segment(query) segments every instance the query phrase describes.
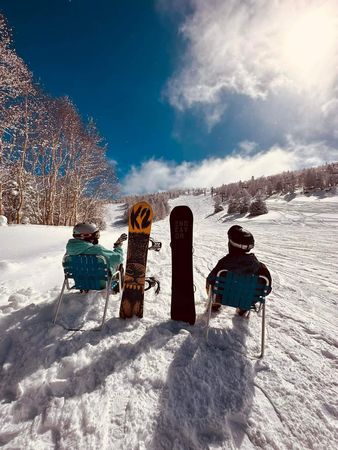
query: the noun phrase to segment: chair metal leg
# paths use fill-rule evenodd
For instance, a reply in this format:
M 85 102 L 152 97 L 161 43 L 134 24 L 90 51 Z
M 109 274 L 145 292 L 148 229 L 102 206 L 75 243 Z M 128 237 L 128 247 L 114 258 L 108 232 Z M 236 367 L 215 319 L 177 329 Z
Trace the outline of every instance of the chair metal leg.
M 208 342 L 209 324 L 211 316 L 212 305 L 213 301 L 212 286 L 209 286 L 209 290 L 208 301 L 209 299 L 208 308 L 208 315 L 206 327 L 206 340 L 208 344 Z
M 117 274 L 118 278 L 119 286 L 119 290 L 120 296 L 122 291 L 121 288 L 122 283 L 121 272 L 117 271 L 107 280 L 106 285 L 106 299 L 103 316 L 101 324 L 96 330 L 98 331 L 102 329 L 105 322 L 107 311 L 108 306 L 109 296 L 111 293 L 111 288 L 112 280 Z
M 53 321 L 53 324 L 55 324 L 59 311 L 63 297 L 64 291 L 67 284 L 68 286 L 68 280 L 69 279 L 65 278 L 62 286 L 61 293 L 60 293 L 55 314 Z
M 263 358 L 264 357 L 265 343 L 265 302 L 263 303 L 262 312 L 262 324 L 261 341 L 261 353 L 259 356 L 259 358 Z
M 111 289 L 112 277 L 109 277 L 109 278 L 106 283 L 106 298 L 104 310 L 103 316 L 101 324 L 98 328 L 99 330 L 103 327 L 105 320 L 108 306 L 109 296 L 111 292 Z

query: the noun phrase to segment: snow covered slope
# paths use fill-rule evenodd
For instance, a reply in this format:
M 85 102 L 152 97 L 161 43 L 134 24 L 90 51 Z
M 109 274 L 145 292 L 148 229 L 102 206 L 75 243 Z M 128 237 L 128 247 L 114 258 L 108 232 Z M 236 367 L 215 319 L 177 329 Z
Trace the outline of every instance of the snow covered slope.
M 230 219 L 223 213 L 214 214 L 210 196 L 186 197 L 172 200 L 172 206 L 183 204 L 190 206 L 194 214 L 194 274 L 196 289 L 197 322 L 194 326 L 170 321 L 171 261 L 168 218 L 153 225 L 152 236 L 163 243 L 161 253 L 149 252 L 148 275 L 156 275 L 161 281 L 161 293 L 157 296 L 150 290 L 145 296 L 144 319 L 118 320 L 119 301 L 111 296 L 106 325 L 101 332 L 91 331 L 101 317 L 104 300 L 101 294 L 92 292 L 85 296 L 78 293 L 66 294 L 60 317 L 60 325 L 53 326 L 51 320 L 55 303 L 63 278 L 61 260 L 71 229 L 66 227 L 12 226 L 0 228 L 0 446 L 10 449 L 150 449 L 154 450 L 225 449 L 334 449 L 338 447 L 337 374 L 338 347 L 337 326 L 337 288 L 338 206 L 337 198 L 321 199 L 296 198 L 291 201 L 273 200 L 269 202 L 269 214 L 252 219 L 240 217 Z M 241 223 L 254 234 L 256 241 L 255 254 L 271 268 L 274 289 L 268 300 L 267 346 L 264 361 L 247 358 L 240 353 L 246 351 L 251 355 L 257 353 L 260 327 L 260 319 L 253 314 L 248 321 L 235 317 L 233 310 L 223 309 L 212 317 L 210 333 L 213 345 L 207 346 L 204 338 L 205 310 L 205 278 L 211 269 L 226 252 L 226 232 L 233 223 Z M 120 224 L 121 206 L 113 204 L 107 212 L 109 226 L 100 241 L 109 248 L 126 227 Z M 61 324 L 72 325 L 84 318 L 88 321 L 83 332 L 67 332 Z

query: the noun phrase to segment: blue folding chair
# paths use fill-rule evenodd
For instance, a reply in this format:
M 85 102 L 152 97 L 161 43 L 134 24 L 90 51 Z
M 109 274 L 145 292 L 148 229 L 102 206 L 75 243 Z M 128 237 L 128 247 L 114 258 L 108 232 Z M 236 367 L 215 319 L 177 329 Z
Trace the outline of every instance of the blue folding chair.
M 213 303 L 219 303 L 223 305 L 250 311 L 262 312 L 261 350 L 259 358 L 264 357 L 265 337 L 265 298 L 271 291 L 270 283 L 267 277 L 261 275 L 241 274 L 225 270 L 221 270 L 217 274 L 214 284 L 209 286 L 208 307 L 208 313 L 206 337 L 208 342 L 209 325 Z
M 66 286 L 68 290 L 77 289 L 81 291 L 98 290 L 106 289 L 106 298 L 103 316 L 101 324 L 97 329 L 99 330 L 103 327 L 105 320 L 107 311 L 109 296 L 112 293 L 119 292 L 121 295 L 122 287 L 122 275 L 120 270 L 119 270 L 112 274 L 109 267 L 108 260 L 102 255 L 68 255 L 66 254 L 63 259 L 62 263 L 65 276 L 60 295 L 58 299 L 56 310 L 53 322 L 55 325 L 62 301 Z M 74 285 L 70 287 L 69 280 L 74 279 Z

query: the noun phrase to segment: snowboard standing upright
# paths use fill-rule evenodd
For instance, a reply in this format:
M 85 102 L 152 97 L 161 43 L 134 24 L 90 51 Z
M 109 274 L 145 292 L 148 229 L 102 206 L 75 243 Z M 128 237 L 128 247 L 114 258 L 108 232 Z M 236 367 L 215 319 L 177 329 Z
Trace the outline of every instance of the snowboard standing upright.
M 189 207 L 185 206 L 177 206 L 172 211 L 170 215 L 171 244 L 172 258 L 172 283 L 171 306 L 171 319 L 179 321 L 184 321 L 194 325 L 196 317 L 194 298 L 193 271 L 192 251 L 193 249 L 193 214 Z
M 129 318 L 135 315 L 141 318 L 143 317 L 144 288 L 147 257 L 149 241 L 149 237 L 152 223 L 153 213 L 151 206 L 145 202 L 140 202 L 130 207 L 128 226 L 129 224 L 127 257 L 123 291 L 122 296 L 120 310 L 120 318 Z

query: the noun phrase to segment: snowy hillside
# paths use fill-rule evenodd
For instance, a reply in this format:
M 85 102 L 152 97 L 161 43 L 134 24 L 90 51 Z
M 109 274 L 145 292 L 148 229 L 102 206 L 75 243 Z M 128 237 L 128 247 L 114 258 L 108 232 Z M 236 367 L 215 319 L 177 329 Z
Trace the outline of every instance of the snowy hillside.
M 194 213 L 194 275 L 197 322 L 194 326 L 170 321 L 171 260 L 168 218 L 153 225 L 152 236 L 163 243 L 161 253 L 149 252 L 147 273 L 161 279 L 161 292 L 157 297 L 152 290 L 145 294 L 144 318 L 123 321 L 118 318 L 119 304 L 116 296 L 111 297 L 106 324 L 101 332 L 91 331 L 101 317 L 104 301 L 101 293 L 67 293 L 60 315 L 60 324 L 55 326 L 51 322 L 56 299 L 61 287 L 63 276 L 61 261 L 71 229 L 66 227 L 12 226 L 0 227 L 0 446 L 10 449 L 137 449 L 141 450 L 246 449 L 335 449 L 338 445 L 337 372 L 338 350 L 337 324 L 338 222 L 338 197 L 322 199 L 299 197 L 289 202 L 276 199 L 268 202 L 269 214 L 252 219 L 242 218 L 227 220 L 224 213 L 213 214 L 212 198 L 202 196 L 177 198 L 170 205 L 189 205 Z M 240 352 L 256 353 L 259 346 L 260 318 L 253 315 L 247 320 L 235 317 L 233 310 L 223 309 L 212 317 L 210 336 L 213 345 L 208 346 L 204 339 L 205 309 L 205 278 L 216 263 L 226 252 L 226 231 L 235 222 L 240 222 L 254 234 L 256 242 L 255 253 L 270 268 L 273 278 L 273 291 L 268 299 L 266 357 L 261 361 L 245 357 Z M 110 248 L 118 236 L 127 229 L 119 224 L 120 205 L 112 205 L 107 212 L 109 227 L 102 235 L 101 243 Z M 62 325 L 74 325 L 86 318 L 85 332 L 68 332 Z

